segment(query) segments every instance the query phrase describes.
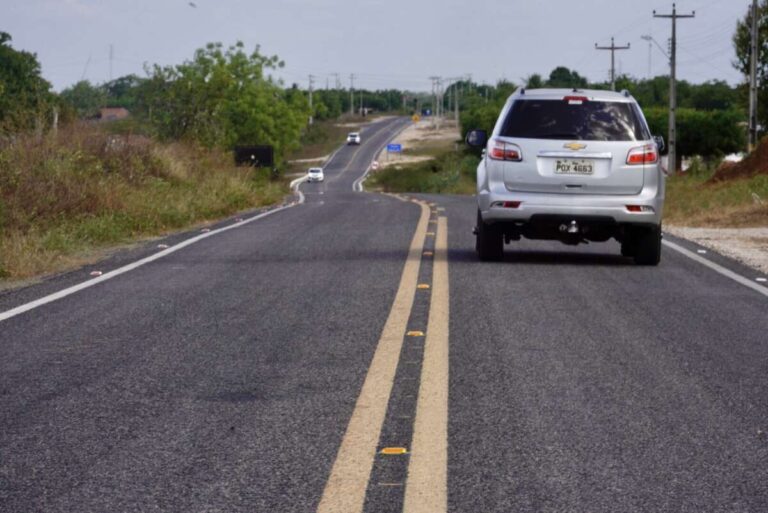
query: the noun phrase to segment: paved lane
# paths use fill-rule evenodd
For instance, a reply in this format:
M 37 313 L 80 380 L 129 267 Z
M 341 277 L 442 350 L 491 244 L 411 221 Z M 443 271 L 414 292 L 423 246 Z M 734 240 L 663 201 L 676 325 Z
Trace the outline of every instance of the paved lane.
M 390 119 L 365 128 L 362 147 L 343 146 L 326 167 L 326 182 L 300 185 L 305 203 L 210 237 L 132 271 L 0 323 L 0 511 L 236 511 L 407 512 L 768 512 L 768 310 L 765 296 L 665 246 L 659 268 L 638 267 L 620 256 L 616 243 L 571 247 L 549 242 L 515 241 L 502 263 L 479 263 L 473 253 L 475 208 L 473 198 L 415 195 L 416 201 L 351 191 L 375 154 L 408 120 Z M 83 279 L 82 271 L 0 297 L 3 311 Z M 750 271 L 710 252 L 706 257 L 745 276 Z M 130 252 L 102 265 L 121 265 L 137 253 Z M 174 243 L 197 234 L 178 234 Z
M 311 511 L 316 506 L 393 299 L 420 209 L 385 196 L 351 193 L 353 178 L 361 174 L 378 148 L 401 120 L 370 127 L 363 147 L 345 147 L 328 167 L 328 186 L 346 190 L 336 202 L 308 199 L 307 203 L 203 241 L 136 270 L 3 322 L 0 334 L 0 511 L 59 511 Z
M 434 198 L 445 207 L 454 228 L 450 233 L 451 303 L 451 346 L 449 506 L 450 511 L 583 511 L 756 512 L 768 510 L 768 351 L 768 310 L 765 297 L 665 247 L 659 268 L 639 268 L 619 256 L 618 244 L 596 244 L 571 248 L 557 243 L 522 241 L 510 245 L 504 262 L 477 265 L 470 228 L 476 207 L 468 198 Z

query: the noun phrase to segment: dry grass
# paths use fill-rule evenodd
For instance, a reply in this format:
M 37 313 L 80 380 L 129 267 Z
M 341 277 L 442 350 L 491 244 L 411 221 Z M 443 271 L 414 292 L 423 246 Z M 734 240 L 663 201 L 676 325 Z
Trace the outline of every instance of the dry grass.
M 234 167 L 229 153 L 208 150 L 185 144 L 160 145 L 143 136 L 113 135 L 95 125 L 74 125 L 61 130 L 58 135 L 39 139 L 32 136 L 22 136 L 0 148 L 0 277 L 15 280 L 66 269 L 83 262 L 94 250 L 144 237 L 158 235 L 203 221 L 217 219 L 241 210 L 279 201 L 286 192 L 285 183 L 269 181 L 268 172 Z
M 768 227 L 768 174 L 713 183 L 706 183 L 709 177 L 706 173 L 700 176 L 676 176 L 668 179 L 664 216 L 665 223 L 683 226 L 698 227 Z

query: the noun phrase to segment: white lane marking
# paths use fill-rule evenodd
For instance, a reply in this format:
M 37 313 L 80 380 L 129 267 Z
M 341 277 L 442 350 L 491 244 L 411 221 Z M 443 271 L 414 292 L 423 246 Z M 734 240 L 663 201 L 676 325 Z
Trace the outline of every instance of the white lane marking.
M 307 180 L 308 176 L 305 175 L 292 181 L 290 184 L 290 188 L 299 195 L 298 204 L 304 203 L 305 199 L 304 193 L 300 190 L 299 185 Z
M 95 285 L 131 271 L 146 264 L 157 260 L 207 238 L 247 224 L 292 207 L 304 203 L 304 195 L 297 189 L 297 185 L 303 181 L 305 177 L 292 181 L 291 188 L 300 196 L 297 201 L 265 212 L 245 220 L 214 230 L 210 230 L 154 254 L 132 263 L 103 274 L 90 280 L 59 291 L 28 303 L 19 306 L 4 312 L 0 313 L 0 322 L 68 296 Z
M 386 141 L 374 155 L 362 176 L 359 177 L 353 184 L 353 191 L 358 192 L 363 192 L 363 183 L 367 178 L 374 161 L 376 161 L 378 156 L 384 149 L 394 136 L 395 137 L 410 125 L 407 121 L 400 126 L 396 126 L 394 131 L 388 134 Z
M 758 285 L 752 281 L 722 266 L 704 258 L 693 252 L 675 243 L 663 239 L 662 243 L 666 246 L 684 255 L 721 274 L 767 297 L 768 297 L 768 288 Z
M 768 279 L 761 277 L 759 277 L 755 279 L 757 282 L 765 283 L 763 282 L 768 282 Z

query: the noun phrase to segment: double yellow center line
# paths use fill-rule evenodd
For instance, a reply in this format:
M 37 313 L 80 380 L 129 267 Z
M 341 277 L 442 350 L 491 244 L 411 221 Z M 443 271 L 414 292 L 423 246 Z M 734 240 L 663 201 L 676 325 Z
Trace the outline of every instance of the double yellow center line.
M 378 343 L 369 369 L 318 508 L 318 513 L 358 513 L 363 511 L 366 492 L 384 422 L 409 318 L 414 302 L 423 250 L 431 212 L 425 203 L 417 201 L 421 208 L 421 215 L 413 237 L 396 296 Z M 449 303 L 447 249 L 447 221 L 445 217 L 439 217 L 436 235 L 430 309 L 420 384 L 403 509 L 406 513 L 445 512 L 447 508 L 447 429 L 448 407 L 448 333 Z

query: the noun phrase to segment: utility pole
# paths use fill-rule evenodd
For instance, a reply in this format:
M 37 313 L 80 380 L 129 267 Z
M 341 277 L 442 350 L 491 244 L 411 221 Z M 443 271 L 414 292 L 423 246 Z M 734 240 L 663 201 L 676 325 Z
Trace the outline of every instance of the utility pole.
M 437 120 L 437 129 L 439 130 L 442 119 L 443 107 L 443 88 L 442 77 L 438 77 L 436 81 L 437 101 L 438 108 Z
M 596 50 L 611 50 L 611 89 L 615 91 L 616 87 L 615 82 L 615 52 L 619 50 L 627 50 L 631 48 L 629 43 L 625 46 L 616 46 L 614 43 L 614 39 L 612 36 L 611 41 L 611 45 L 608 47 L 602 46 L 604 47 L 599 46 L 596 42 L 595 47 Z
M 354 82 L 355 76 L 354 74 L 350 74 L 350 115 L 354 115 Z
M 695 17 L 695 10 L 690 14 L 682 15 L 677 13 L 676 8 L 676 4 L 673 3 L 673 7 L 672 14 L 657 14 L 654 9 L 653 16 L 657 18 L 668 18 L 672 20 L 672 34 L 670 46 L 670 79 L 669 112 L 668 169 L 669 174 L 676 174 L 676 110 L 677 106 L 676 91 L 676 49 L 677 45 L 676 32 L 676 24 L 678 19 L 692 18 Z
M 757 0 L 753 0 L 752 5 L 751 35 L 750 56 L 750 73 L 749 106 L 749 125 L 748 152 L 752 152 L 756 146 L 757 142 L 757 62 L 759 57 L 758 36 L 758 9 Z
M 341 84 L 340 77 L 339 73 L 332 73 L 332 74 L 335 78 L 335 89 L 341 89 Z
M 428 78 L 432 81 L 432 86 L 433 106 L 432 110 L 433 128 L 437 128 L 438 104 L 438 100 L 437 85 L 440 78 L 436 76 L 432 76 Z
M 363 90 L 361 87 L 360 94 L 360 114 L 361 116 L 365 116 L 364 106 L 363 99 Z
M 313 125 L 313 92 L 314 76 L 310 74 L 309 77 L 309 107 L 310 111 L 309 120 L 309 125 Z
M 112 44 L 110 44 L 109 49 L 109 81 L 111 82 L 113 79 L 113 66 L 114 52 L 114 48 Z

